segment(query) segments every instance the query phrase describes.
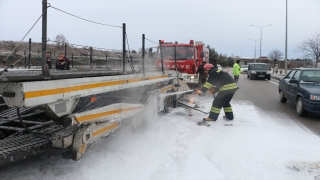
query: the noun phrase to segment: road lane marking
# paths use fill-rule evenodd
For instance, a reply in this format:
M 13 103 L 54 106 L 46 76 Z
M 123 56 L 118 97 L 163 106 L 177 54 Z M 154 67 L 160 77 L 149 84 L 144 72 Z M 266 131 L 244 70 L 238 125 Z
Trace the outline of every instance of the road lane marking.
M 270 82 L 274 84 L 279 85 L 279 84 L 274 82 L 270 80 L 267 80 Z

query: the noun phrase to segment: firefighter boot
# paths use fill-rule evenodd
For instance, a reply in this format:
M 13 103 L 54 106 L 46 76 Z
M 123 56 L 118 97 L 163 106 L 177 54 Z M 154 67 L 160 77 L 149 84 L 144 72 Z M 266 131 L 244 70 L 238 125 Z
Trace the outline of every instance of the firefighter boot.
M 223 116 L 223 120 L 225 121 L 225 125 L 228 125 L 232 126 L 233 124 L 233 120 L 229 119 L 225 116 Z
M 203 121 L 216 121 L 216 120 L 209 118 L 203 118 Z

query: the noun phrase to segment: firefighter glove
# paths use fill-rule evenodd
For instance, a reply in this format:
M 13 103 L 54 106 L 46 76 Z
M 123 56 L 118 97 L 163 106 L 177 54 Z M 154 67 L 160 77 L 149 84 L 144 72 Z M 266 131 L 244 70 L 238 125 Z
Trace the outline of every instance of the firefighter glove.
M 197 89 L 196 92 L 196 94 L 201 95 L 199 96 L 203 95 L 203 92 L 201 90 Z
M 214 94 L 215 92 L 214 88 L 210 88 L 209 91 L 211 94 Z

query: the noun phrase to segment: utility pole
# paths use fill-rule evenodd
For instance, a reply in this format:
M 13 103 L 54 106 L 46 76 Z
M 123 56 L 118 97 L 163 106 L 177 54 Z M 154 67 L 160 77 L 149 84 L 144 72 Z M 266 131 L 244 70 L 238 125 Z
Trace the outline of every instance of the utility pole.
M 254 63 L 256 63 L 256 41 L 257 41 L 259 40 L 248 39 L 255 42 L 255 46 L 254 55 Z M 261 56 L 261 55 L 260 54 L 260 56 Z
M 28 48 L 29 46 L 28 60 L 28 69 L 30 69 L 31 63 L 31 38 L 29 38 L 29 42 L 28 46 L 29 44 Z
M 160 52 L 161 62 L 161 66 L 162 72 L 164 75 L 164 70 L 163 57 L 162 47 L 162 43 L 160 39 L 159 41 L 159 46 Z
M 260 56 L 259 59 L 261 64 L 261 54 L 262 40 L 262 28 L 267 27 L 273 25 L 271 24 L 264 26 L 259 26 L 251 25 L 251 26 L 260 28 L 261 29 L 260 38 Z
M 42 14 L 43 12 L 42 19 L 42 78 L 45 79 L 50 79 L 50 77 L 49 68 L 45 69 L 46 61 L 47 42 L 47 0 L 43 0 L 42 3 Z
M 145 66 L 144 68 L 145 64 L 145 34 L 142 34 L 142 74 L 145 75 Z
M 122 26 L 123 33 L 122 31 L 123 35 L 123 44 L 121 45 L 123 45 L 122 49 L 123 47 L 123 52 L 122 56 L 124 57 L 122 57 L 123 63 L 122 61 L 123 65 L 123 71 L 125 74 L 125 62 L 126 58 L 125 60 L 126 56 L 126 40 L 125 42 L 126 38 L 126 25 L 127 24 L 123 23 L 123 28 Z
M 285 40 L 285 74 L 287 74 L 287 0 L 286 1 L 286 25 Z
M 92 62 L 93 64 L 92 59 L 92 50 L 93 52 L 92 47 L 91 45 L 89 49 L 90 49 L 90 68 L 92 71 L 93 67 L 93 65 Z

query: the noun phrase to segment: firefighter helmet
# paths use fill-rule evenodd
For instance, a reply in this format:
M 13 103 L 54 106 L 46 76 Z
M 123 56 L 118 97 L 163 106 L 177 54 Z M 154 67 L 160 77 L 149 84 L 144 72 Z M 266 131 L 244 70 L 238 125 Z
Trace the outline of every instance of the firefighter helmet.
M 205 70 L 207 68 L 211 68 L 209 69 L 213 68 L 213 65 L 208 63 L 204 65 Z

